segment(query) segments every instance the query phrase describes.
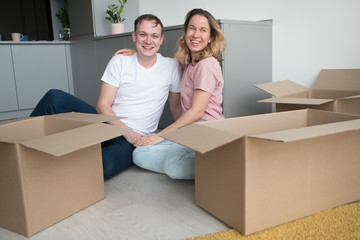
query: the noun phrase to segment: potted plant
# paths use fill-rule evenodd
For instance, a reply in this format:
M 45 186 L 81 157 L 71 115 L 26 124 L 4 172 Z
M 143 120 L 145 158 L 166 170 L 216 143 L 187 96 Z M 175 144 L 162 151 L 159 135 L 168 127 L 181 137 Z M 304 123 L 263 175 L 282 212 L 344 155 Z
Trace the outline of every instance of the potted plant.
M 109 15 L 105 18 L 111 22 L 111 33 L 114 34 L 123 33 L 124 31 L 124 24 L 121 22 L 125 21 L 125 18 L 122 18 L 121 15 L 122 12 L 125 4 L 126 4 L 127 0 L 118 0 L 118 1 L 120 4 L 120 6 L 113 4 L 108 5 L 108 9 L 106 10 L 106 14 Z
M 59 30 L 59 33 L 63 36 L 61 40 L 71 40 L 70 37 L 70 24 L 68 15 L 67 11 L 65 7 L 64 7 L 60 9 L 59 10 L 55 15 L 61 22 L 63 29 L 64 33 L 61 32 L 61 30 Z

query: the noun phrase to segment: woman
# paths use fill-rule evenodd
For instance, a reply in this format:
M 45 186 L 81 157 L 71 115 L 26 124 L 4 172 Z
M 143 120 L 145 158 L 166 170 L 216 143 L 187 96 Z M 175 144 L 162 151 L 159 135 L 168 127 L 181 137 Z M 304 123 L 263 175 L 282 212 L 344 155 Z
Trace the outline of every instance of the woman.
M 178 42 L 178 51 L 175 56 L 184 70 L 181 82 L 181 94 L 182 116 L 166 128 L 160 132 L 141 137 L 135 144 L 136 148 L 133 153 L 133 160 L 135 164 L 143 168 L 157 172 L 166 174 L 170 177 L 176 179 L 194 179 L 195 157 L 194 151 L 178 144 L 164 139 L 159 135 L 198 121 L 203 121 L 223 119 L 222 109 L 221 105 L 222 101 L 222 90 L 224 82 L 220 67 L 221 55 L 225 48 L 225 40 L 219 25 L 210 13 L 202 9 L 193 9 L 187 14 L 183 28 L 183 33 Z

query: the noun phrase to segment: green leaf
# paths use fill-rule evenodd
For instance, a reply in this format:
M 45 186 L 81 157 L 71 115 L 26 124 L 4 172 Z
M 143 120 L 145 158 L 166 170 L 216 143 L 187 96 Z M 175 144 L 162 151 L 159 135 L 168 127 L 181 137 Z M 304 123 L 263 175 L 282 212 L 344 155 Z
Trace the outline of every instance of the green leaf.
M 105 17 L 106 19 L 113 23 L 123 22 L 126 19 L 122 18 L 121 19 L 121 14 L 123 10 L 124 6 L 124 4 L 128 1 L 126 0 L 118 0 L 119 4 L 120 2 L 120 7 L 114 4 L 112 4 L 108 5 L 108 10 L 106 10 L 106 14 L 110 15 L 107 17 Z

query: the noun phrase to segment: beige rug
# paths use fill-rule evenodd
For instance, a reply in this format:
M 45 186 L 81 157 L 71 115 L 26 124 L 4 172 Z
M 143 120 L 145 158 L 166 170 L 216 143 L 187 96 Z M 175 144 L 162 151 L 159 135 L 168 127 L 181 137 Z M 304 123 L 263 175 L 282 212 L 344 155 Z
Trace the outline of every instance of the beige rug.
M 360 203 L 349 204 L 325 211 L 291 222 L 250 235 L 245 236 L 235 230 L 230 230 L 218 233 L 206 235 L 189 239 L 190 240 L 259 240 L 268 240 L 291 239 L 312 240 L 333 239 L 360 240 Z

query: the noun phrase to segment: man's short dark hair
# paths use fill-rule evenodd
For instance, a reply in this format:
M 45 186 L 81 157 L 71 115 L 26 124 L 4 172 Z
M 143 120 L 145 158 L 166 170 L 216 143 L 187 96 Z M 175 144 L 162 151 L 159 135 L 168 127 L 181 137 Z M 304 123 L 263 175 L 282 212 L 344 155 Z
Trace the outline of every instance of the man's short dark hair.
M 161 34 L 163 34 L 163 25 L 160 19 L 154 15 L 150 14 L 144 14 L 140 16 L 135 20 L 134 25 L 134 29 L 135 33 L 137 32 L 137 28 L 141 23 L 143 20 L 154 21 L 155 21 L 156 26 L 160 24 L 161 28 Z

